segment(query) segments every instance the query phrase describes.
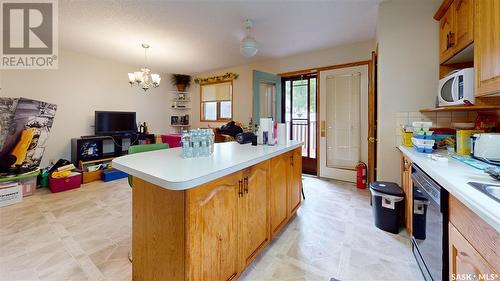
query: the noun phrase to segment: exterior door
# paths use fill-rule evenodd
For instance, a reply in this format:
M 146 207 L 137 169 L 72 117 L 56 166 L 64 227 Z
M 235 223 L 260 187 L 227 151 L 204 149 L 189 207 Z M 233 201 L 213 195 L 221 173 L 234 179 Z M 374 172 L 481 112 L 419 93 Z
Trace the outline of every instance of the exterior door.
M 283 78 L 284 97 L 283 118 L 287 125 L 287 137 L 292 140 L 299 140 L 305 143 L 302 148 L 302 164 L 303 172 L 310 174 L 317 175 L 317 74 L 309 74 L 292 77 Z
M 357 66 L 321 71 L 320 76 L 321 123 L 322 130 L 320 142 L 320 176 L 335 179 L 352 182 L 356 181 L 355 166 L 361 161 L 367 163 L 368 159 L 368 74 L 368 65 Z

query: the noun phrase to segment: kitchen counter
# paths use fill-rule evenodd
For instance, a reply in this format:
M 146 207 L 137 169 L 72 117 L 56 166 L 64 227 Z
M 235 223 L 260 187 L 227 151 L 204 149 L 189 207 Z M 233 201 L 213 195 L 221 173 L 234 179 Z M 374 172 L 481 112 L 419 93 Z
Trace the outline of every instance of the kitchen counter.
M 181 157 L 182 153 L 181 148 L 176 148 L 147 152 L 119 157 L 114 159 L 112 162 L 113 167 L 127 173 L 164 188 L 172 190 L 185 190 L 208 182 L 230 174 L 289 151 L 302 146 L 302 142 L 298 141 L 289 141 L 284 145 L 266 146 L 262 145 L 254 146 L 247 144 L 242 145 L 236 142 L 216 143 L 213 156 L 207 157 L 191 158 L 185 159 Z
M 430 159 L 427 154 L 417 152 L 412 148 L 401 146 L 398 149 L 413 161 L 412 162 L 417 165 L 426 173 L 455 197 L 500 233 L 500 204 L 488 196 L 468 184 L 468 182 L 479 182 L 499 185 L 500 182 L 496 181 L 484 172 L 470 166 L 450 157 L 447 162 L 440 162 Z M 448 155 L 446 151 L 435 153 L 444 156 Z
M 202 157 L 185 159 L 181 157 L 181 147 L 129 155 L 113 159 L 113 166 L 132 175 L 132 280 L 235 280 L 293 217 L 301 205 L 302 173 L 302 141 L 289 141 L 285 145 L 265 146 L 240 145 L 236 142 L 215 144 L 214 154 L 209 157 Z

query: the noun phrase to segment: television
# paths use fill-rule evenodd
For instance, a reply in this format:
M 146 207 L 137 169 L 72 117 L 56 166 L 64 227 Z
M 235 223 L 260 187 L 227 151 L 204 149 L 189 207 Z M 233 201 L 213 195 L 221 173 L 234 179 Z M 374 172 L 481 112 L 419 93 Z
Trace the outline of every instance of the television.
M 103 111 L 95 111 L 95 135 L 110 135 L 129 134 L 137 132 L 136 117 L 136 113 L 134 112 Z

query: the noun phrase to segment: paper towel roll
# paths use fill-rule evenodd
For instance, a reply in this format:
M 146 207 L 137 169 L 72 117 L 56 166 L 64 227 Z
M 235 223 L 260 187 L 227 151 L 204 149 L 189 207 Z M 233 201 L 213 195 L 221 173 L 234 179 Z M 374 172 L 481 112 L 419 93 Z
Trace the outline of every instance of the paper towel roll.
M 270 127 L 269 127 L 271 123 L 272 118 L 260 118 L 260 125 L 259 123 L 261 131 L 268 131 L 268 132 L 270 131 Z
M 264 134 L 264 132 L 268 132 L 268 140 L 272 139 L 272 118 L 260 118 L 260 121 L 259 134 Z M 263 136 L 262 138 L 261 136 L 262 140 L 264 140 Z M 268 143 L 263 143 L 266 144 Z
M 286 143 L 286 124 L 284 123 L 279 123 L 278 126 L 278 145 L 285 145 Z

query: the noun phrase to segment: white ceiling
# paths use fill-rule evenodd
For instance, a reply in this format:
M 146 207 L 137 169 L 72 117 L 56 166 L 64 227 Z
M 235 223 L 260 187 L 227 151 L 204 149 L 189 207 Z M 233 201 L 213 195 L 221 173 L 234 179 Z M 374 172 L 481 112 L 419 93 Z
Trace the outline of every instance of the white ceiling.
M 149 66 L 156 72 L 196 73 L 244 63 L 252 61 L 274 58 L 366 40 L 374 38 L 378 4 L 382 0 L 333 0 L 327 1 L 305 0 L 301 1 L 283 0 L 256 0 L 230 1 L 200 0 L 196 1 L 128 0 L 60 0 L 59 5 L 59 42 L 61 47 L 135 65 L 142 65 L 144 55 L 140 44 L 144 42 L 151 44 L 149 54 Z M 259 52 L 255 58 L 247 59 L 239 54 L 239 44 L 245 33 L 241 23 L 246 17 L 255 20 L 252 35 L 260 44 Z

